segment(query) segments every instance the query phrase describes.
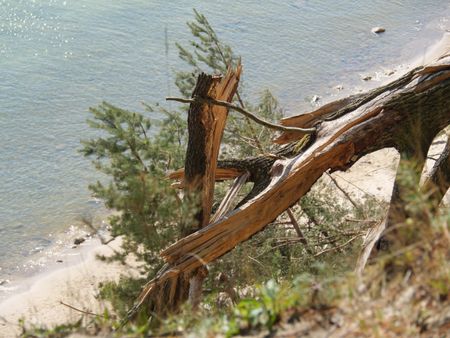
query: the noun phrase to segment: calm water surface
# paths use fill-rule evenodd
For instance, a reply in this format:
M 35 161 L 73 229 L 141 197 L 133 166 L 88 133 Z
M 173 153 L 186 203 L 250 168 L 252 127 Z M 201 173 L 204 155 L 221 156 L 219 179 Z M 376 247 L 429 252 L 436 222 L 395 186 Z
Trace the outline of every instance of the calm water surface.
M 314 94 L 326 98 L 336 94 L 335 86 L 342 83 L 350 90 L 364 86 L 361 76 L 365 73 L 387 69 L 425 52 L 425 46 L 436 40 L 448 26 L 449 10 L 448 1 L 405 0 L 339 1 L 334 0 L 296 1 L 195 1 L 27 0 L 0 0 L 0 280 L 37 269 L 35 255 L 52 247 L 60 234 L 68 231 L 81 215 L 100 214 L 103 208 L 90 197 L 87 185 L 98 177 L 95 171 L 78 152 L 80 139 L 92 136 L 84 121 L 88 118 L 87 108 L 105 100 L 128 109 L 142 110 L 140 101 L 155 102 L 176 91 L 172 84 L 174 71 L 183 66 L 178 59 L 174 42 L 184 42 L 190 37 L 185 22 L 193 18 L 193 6 L 206 15 L 222 39 L 232 45 L 244 62 L 244 85 L 247 98 L 254 99 L 263 88 L 268 88 L 276 94 L 289 115 L 311 108 L 309 101 Z M 372 26 L 384 26 L 388 31 L 380 37 L 370 33 Z M 168 57 L 164 54 L 166 26 L 170 45 Z

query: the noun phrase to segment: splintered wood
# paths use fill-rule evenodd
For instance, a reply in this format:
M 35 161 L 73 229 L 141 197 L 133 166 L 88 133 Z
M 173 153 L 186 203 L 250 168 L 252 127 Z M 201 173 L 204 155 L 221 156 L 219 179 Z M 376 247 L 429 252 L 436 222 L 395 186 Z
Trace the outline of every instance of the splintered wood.
M 212 207 L 218 155 L 228 113 L 228 110 L 224 107 L 213 105 L 194 103 L 190 105 L 188 116 L 188 125 L 189 137 L 186 155 L 186 159 L 184 177 L 184 187 L 187 192 L 193 192 L 199 194 L 201 201 L 201 206 L 199 216 L 198 214 L 199 228 L 208 225 Z M 229 69 L 227 74 L 223 78 L 220 76 L 210 76 L 202 73 L 198 78 L 196 87 L 192 95 L 194 97 L 207 97 L 220 100 L 231 101 L 237 89 L 241 71 L 240 65 L 235 72 Z
M 168 265 L 156 278 L 148 283 L 139 298 L 139 304 L 158 290 L 158 286 L 169 278 L 188 273 L 220 257 L 264 228 L 309 191 L 311 187 L 326 171 L 345 170 L 352 166 L 357 160 L 368 153 L 388 147 L 395 147 L 401 153 L 409 151 L 410 145 L 406 141 L 416 137 L 423 145 L 450 124 L 450 53 L 441 56 L 436 63 L 416 68 L 393 82 L 364 94 L 359 94 L 330 103 L 310 113 L 283 119 L 282 125 L 304 128 L 316 127 L 315 138 L 305 149 L 289 158 L 281 158 L 275 161 L 268 175 L 270 182 L 265 189 L 236 209 L 228 212 L 209 224 L 215 180 L 234 178 L 244 173 L 239 169 L 216 169 L 218 152 L 225 124 L 227 112 L 224 107 L 206 104 L 192 103 L 190 111 L 201 112 L 188 119 L 198 119 L 201 127 L 189 142 L 185 172 L 179 170 L 170 177 L 182 180 L 186 190 L 201 191 L 202 205 L 199 225 L 204 227 L 181 239 L 160 253 Z M 238 83 L 240 72 L 239 67 L 236 72 L 229 72 L 222 80 L 211 78 L 207 95 L 213 98 L 231 100 Z M 298 142 L 304 135 L 300 133 L 283 132 L 275 142 L 282 144 Z M 411 135 L 412 126 L 421 126 L 420 134 Z M 206 74 L 198 79 L 207 79 Z M 189 165 L 188 161 L 197 161 Z
M 213 201 L 218 155 L 228 113 L 227 108 L 201 103 L 191 103 L 188 113 L 188 143 L 184 171 L 172 176 L 183 178 L 183 187 L 187 196 L 191 195 L 200 199 L 199 207 L 196 217 L 196 224 L 192 227 L 185 227 L 183 235 L 186 236 L 209 223 Z M 174 272 L 165 268 L 159 272 L 157 277 L 148 285 L 139 298 L 138 307 L 145 300 L 150 300 L 152 311 L 161 314 L 174 310 L 189 297 L 193 308 L 199 304 L 202 287 L 202 283 L 207 274 L 207 270 L 200 264 L 197 270 L 181 271 Z M 203 73 L 199 75 L 195 89 L 192 96 L 231 101 L 237 89 L 242 68 L 239 64 L 236 70 L 229 69 L 225 76 L 211 76 Z

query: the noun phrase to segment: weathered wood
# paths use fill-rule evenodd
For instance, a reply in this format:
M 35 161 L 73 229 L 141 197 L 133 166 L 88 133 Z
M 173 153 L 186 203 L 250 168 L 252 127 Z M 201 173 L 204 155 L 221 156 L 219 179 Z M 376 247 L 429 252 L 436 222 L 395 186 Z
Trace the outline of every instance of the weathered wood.
M 217 181 L 221 181 L 234 179 L 240 176 L 243 172 L 240 170 L 236 168 L 221 168 L 220 165 L 220 160 L 218 163 L 218 167 L 216 168 L 215 179 Z M 175 187 L 179 188 L 183 188 L 184 186 L 184 168 L 181 168 L 167 175 L 168 178 L 174 180 L 178 180 L 179 182 L 177 186 Z
M 429 122 L 429 126 L 437 133 L 450 123 L 450 113 L 447 107 L 447 99 L 450 86 L 449 82 L 445 81 L 440 88 L 435 88 L 434 92 L 418 93 L 408 98 L 415 102 L 403 101 L 409 107 L 424 107 L 417 104 L 423 97 L 427 97 L 428 104 L 436 108 L 434 119 L 426 116 L 429 112 L 421 109 L 398 111 L 400 104 L 394 104 L 386 98 L 377 106 L 367 109 L 361 108 L 333 122 L 324 122 L 318 132 L 318 139 L 314 145 L 298 158 L 291 160 L 280 160 L 276 161 L 282 169 L 280 175 L 283 179 L 272 178 L 270 191 L 265 191 L 267 195 L 274 196 L 277 189 L 283 192 L 281 200 L 273 196 L 273 200 L 279 203 L 287 199 L 285 195 L 290 195 L 285 186 L 287 181 L 293 185 L 290 181 L 295 181 L 292 177 L 305 179 L 304 184 L 313 181 L 312 177 L 321 175 L 313 175 L 306 177 L 306 171 L 311 163 L 317 164 L 316 169 L 320 170 L 322 164 L 333 170 L 344 169 L 351 165 L 360 157 L 366 154 L 368 146 L 372 152 L 392 145 L 404 147 L 404 140 L 401 136 L 405 129 L 410 130 L 410 121 L 415 117 L 420 117 L 423 122 Z M 261 195 L 250 205 L 243 206 L 240 212 L 242 218 L 247 218 L 242 214 L 252 207 L 256 209 L 256 205 L 260 206 L 259 201 L 266 196 Z M 301 194 L 297 192 L 282 209 L 295 202 Z M 394 94 L 390 99 L 400 102 L 408 93 L 404 95 Z M 240 216 L 236 211 L 236 219 Z M 170 248 L 162 253 L 170 252 Z M 202 237 L 207 235 L 202 231 Z M 195 238 L 191 237 L 186 242 Z M 290 171 L 284 169 L 290 167 Z M 178 245 L 173 247 L 183 247 Z
M 281 124 L 292 127 L 302 128 L 313 127 L 325 121 L 330 121 L 335 119 L 348 113 L 356 110 L 360 107 L 372 101 L 385 95 L 391 91 L 401 87 L 410 82 L 415 73 L 413 70 L 393 82 L 381 87 L 372 90 L 367 93 L 353 95 L 327 104 L 312 112 L 287 118 L 281 120 Z M 294 141 L 303 136 L 300 133 L 284 132 L 273 142 L 280 144 L 284 144 Z
M 181 240 L 161 253 L 170 263 L 179 260 L 185 250 L 198 253 L 206 253 L 201 249 L 208 246 L 208 252 L 215 251 L 205 243 L 210 243 L 221 252 L 219 237 L 227 236 L 236 240 L 236 244 L 258 231 L 307 192 L 316 179 L 326 170 L 346 169 L 366 153 L 387 147 L 396 146 L 403 148 L 405 144 L 403 136 L 406 130 L 410 130 L 411 122 L 418 119 L 437 133 L 450 123 L 450 113 L 448 105 L 448 97 L 450 97 L 450 81 L 446 80 L 423 92 L 414 91 L 414 86 L 408 88 L 405 84 L 397 90 L 403 89 L 403 93 L 395 92 L 386 95 L 375 103 L 367 104 L 333 121 L 323 122 L 318 131 L 317 141 L 302 154 L 290 160 L 279 160 L 274 163 L 281 169 L 272 178 L 268 189 L 228 216 L 225 224 L 215 223 L 193 235 Z M 179 266 L 188 267 L 193 262 L 188 259 Z M 426 107 L 433 107 L 433 114 L 430 114 Z M 402 105 L 409 109 L 400 110 Z M 419 103 L 426 99 L 426 105 Z M 414 79 L 416 80 L 427 81 L 427 79 Z M 276 205 L 269 201 L 277 201 Z M 202 241 L 206 245 L 199 245 Z
M 172 276 L 191 271 L 223 255 L 262 229 L 279 215 L 305 195 L 321 175 L 326 171 L 345 170 L 352 166 L 357 160 L 368 153 L 388 147 L 395 147 L 401 153 L 407 153 L 418 146 L 425 150 L 428 141 L 450 124 L 450 56 L 440 57 L 438 66 L 420 67 L 413 70 L 399 79 L 379 89 L 331 105 L 302 123 L 313 123 L 317 129 L 314 142 L 302 148 L 300 152 L 292 151 L 292 157 L 281 157 L 270 162 L 267 157 L 260 163 L 265 165 L 269 163 L 270 169 L 264 171 L 266 178 L 261 190 L 248 198 L 235 210 L 231 211 L 224 217 L 173 244 L 160 254 L 168 263 L 168 268 L 159 278 L 149 282 L 140 297 L 139 303 L 156 290 L 158 283 Z M 298 135 L 281 136 L 290 141 L 298 139 Z M 242 165 L 242 161 L 235 161 L 235 167 Z M 252 176 L 253 171 L 244 166 Z M 296 127 L 306 127 L 297 123 Z
M 444 149 L 435 163 L 428 177 L 423 185 L 423 191 L 427 193 L 431 201 L 434 201 L 434 208 L 442 201 L 442 199 L 448 190 L 450 186 L 450 135 L 447 135 L 446 143 Z
M 235 178 L 247 172 L 250 174 L 248 181 L 254 183 L 253 187 L 249 194 L 242 200 L 238 203 L 238 207 L 250 199 L 257 195 L 267 187 L 271 180 L 271 172 L 275 161 L 282 159 L 291 158 L 300 154 L 312 144 L 315 138 L 314 135 L 307 134 L 301 139 L 288 145 L 284 146 L 273 154 L 265 154 L 243 159 L 219 160 L 217 164 L 218 166 L 217 171 L 221 174 L 216 176 L 216 180 L 223 180 Z M 180 169 L 169 175 L 169 178 L 181 180 L 181 183 L 177 187 L 183 186 L 184 169 Z
M 300 126 L 303 128 L 308 128 L 312 127 L 322 120 L 327 116 L 332 113 L 337 111 L 342 108 L 346 106 L 354 100 L 355 96 L 351 96 L 324 105 L 317 109 L 311 112 L 282 119 L 280 122 L 282 125 L 287 126 L 295 127 Z M 294 141 L 303 136 L 298 133 L 283 133 L 273 141 L 275 142 L 273 143 L 284 144 Z
M 188 115 L 188 125 L 189 137 L 186 155 L 185 174 L 185 191 L 199 194 L 201 198 L 201 207 L 197 216 L 198 222 L 200 228 L 209 223 L 213 201 L 214 189 L 214 183 L 216 179 L 216 172 L 218 155 L 228 113 L 227 108 L 219 106 L 202 103 L 191 103 Z M 202 73 L 197 80 L 197 85 L 192 95 L 194 97 L 201 97 L 231 101 L 236 91 L 240 76 L 241 68 L 239 65 L 236 72 L 229 69 L 225 77 L 212 77 Z
M 183 225 L 183 236 L 187 236 L 209 223 L 213 201 L 217 162 L 222 137 L 228 113 L 226 108 L 218 106 L 212 106 L 208 104 L 195 102 L 191 104 L 188 113 L 188 143 L 186 155 L 183 185 L 187 196 L 192 196 L 200 199 L 198 211 L 196 215 L 196 223 L 190 226 Z M 207 269 L 200 265 L 197 270 L 178 274 L 167 279 L 158 284 L 159 291 L 155 294 L 155 299 L 152 305 L 152 311 L 162 315 L 175 309 L 189 297 L 193 309 L 199 304 L 203 281 L 207 274 Z M 224 77 L 207 75 L 203 73 L 199 75 L 196 85 L 192 95 L 196 97 L 203 97 L 231 101 L 236 91 L 241 73 L 241 65 L 235 70 L 229 69 Z M 160 274 L 164 274 L 164 268 Z
M 211 105 L 205 101 L 199 103 L 195 102 L 191 104 L 188 113 L 188 132 L 189 136 L 185 164 L 184 188 L 186 193 L 199 195 L 201 201 L 199 210 L 196 216 L 198 229 L 203 227 L 209 223 L 212 208 L 216 175 L 217 161 L 228 112 L 226 107 Z M 236 72 L 230 68 L 224 78 L 220 76 L 211 77 L 205 74 L 200 74 L 197 84 L 192 96 L 206 99 L 215 99 L 231 101 L 237 89 L 242 66 L 238 65 Z M 203 281 L 206 277 L 208 272 L 205 266 L 201 266 L 191 274 L 189 281 L 189 289 L 188 296 L 193 310 L 199 305 L 201 297 Z M 189 232 L 183 235 L 187 235 L 197 230 L 194 228 L 187 228 Z
M 211 220 L 213 222 L 217 221 L 221 217 L 232 209 L 232 204 L 237 195 L 246 182 L 249 176 L 248 171 L 243 174 L 235 179 L 235 180 L 225 196 L 221 202 L 217 210 Z

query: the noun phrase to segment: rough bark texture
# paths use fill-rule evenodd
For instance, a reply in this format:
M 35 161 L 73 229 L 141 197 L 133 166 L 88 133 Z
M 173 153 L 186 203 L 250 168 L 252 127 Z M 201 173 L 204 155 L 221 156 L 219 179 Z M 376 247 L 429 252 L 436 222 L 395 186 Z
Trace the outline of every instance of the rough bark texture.
M 261 155 L 244 159 L 219 160 L 217 164 L 219 175 L 216 176 L 216 180 L 219 181 L 236 178 L 244 173 L 249 173 L 248 181 L 254 183 L 251 191 L 245 198 L 238 203 L 238 206 L 242 205 L 265 189 L 271 181 L 271 174 L 272 170 L 277 170 L 273 166 L 277 160 L 291 158 L 300 154 L 314 142 L 314 135 L 303 135 L 301 139 L 284 146 L 273 154 L 267 155 Z M 184 186 L 184 169 L 180 169 L 175 172 L 167 176 L 172 179 L 182 180 L 182 183 L 176 185 L 179 187 Z
M 328 170 L 345 170 L 352 166 L 359 158 L 371 152 L 388 147 L 395 147 L 402 154 L 420 159 L 424 157 L 432 140 L 438 132 L 450 125 L 450 55 L 448 52 L 435 63 L 429 66 L 416 68 L 396 81 L 368 93 L 354 96 L 330 104 L 311 113 L 283 120 L 283 124 L 302 128 L 314 126 L 318 129 L 314 137 L 306 143 L 300 134 L 284 133 L 277 139 L 277 143 L 291 143 L 275 157 L 260 156 L 252 159 L 224 161 L 219 164 L 223 168 L 231 168 L 239 172 L 248 171 L 255 185 L 251 193 L 239 204 L 238 208 L 228 213 L 216 221 L 173 244 L 160 254 L 168 263 L 167 270 L 156 279 L 149 282 L 139 298 L 140 302 L 157 291 L 159 283 L 182 273 L 188 273 L 199 267 L 220 257 L 262 229 L 307 193 L 320 176 Z
M 209 223 L 213 203 L 215 176 L 219 151 L 228 113 L 227 108 L 195 103 L 190 106 L 188 114 L 188 129 L 189 137 L 185 165 L 185 189 L 187 193 L 198 194 L 201 200 L 201 204 L 196 217 L 200 229 Z M 225 77 L 211 77 L 202 73 L 197 80 L 197 85 L 191 97 L 213 98 L 230 102 L 236 92 L 242 67 L 238 66 L 236 72 L 230 68 Z M 196 309 L 201 300 L 203 282 L 208 273 L 206 266 L 204 264 L 190 275 L 188 296 L 192 308 Z M 192 233 L 194 229 L 190 229 L 188 234 Z
M 226 108 L 204 104 L 192 103 L 188 112 L 188 132 L 189 136 L 185 163 L 184 188 L 187 196 L 199 199 L 199 209 L 196 215 L 196 222 L 190 226 L 184 226 L 182 235 L 187 236 L 209 223 L 213 200 L 215 178 L 218 154 L 228 112 Z M 197 269 L 180 273 L 164 279 L 158 285 L 158 292 L 153 293 L 153 301 L 150 305 L 152 311 L 161 315 L 175 310 L 189 298 L 191 304 L 194 309 L 199 304 L 201 297 L 203 280 L 207 275 L 207 270 L 200 260 L 200 264 Z M 241 71 L 241 67 L 239 65 L 236 71 L 230 69 L 224 77 L 199 74 L 192 96 L 196 96 L 231 101 L 237 89 Z M 157 279 L 165 276 L 166 268 L 163 268 L 158 275 Z
M 189 135 L 185 165 L 185 190 L 189 193 L 199 194 L 201 201 L 201 206 L 197 216 L 198 224 L 200 228 L 208 224 L 211 213 L 213 198 L 218 155 L 227 117 L 228 111 L 224 107 L 193 103 L 190 107 L 188 114 L 188 131 Z M 203 97 L 231 101 L 236 91 L 240 75 L 241 69 L 239 66 L 236 72 L 230 69 L 224 78 L 218 76 L 214 77 L 205 74 L 201 74 L 198 79 L 192 97 Z

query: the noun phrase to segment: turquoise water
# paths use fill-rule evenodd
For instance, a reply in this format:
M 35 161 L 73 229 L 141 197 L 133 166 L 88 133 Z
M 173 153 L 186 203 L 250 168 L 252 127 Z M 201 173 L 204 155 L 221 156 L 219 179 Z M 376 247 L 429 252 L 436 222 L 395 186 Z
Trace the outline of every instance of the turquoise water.
M 439 38 L 444 28 L 448 28 L 449 8 L 448 1 L 405 0 L 341 1 L 331 0 L 301 1 L 190 1 L 46 0 L 0 0 L 0 279 L 7 278 L 31 268 L 26 264 L 36 253 L 52 246 L 58 234 L 77 224 L 80 216 L 102 213 L 101 205 L 91 199 L 87 185 L 98 177 L 90 164 L 77 153 L 80 139 L 92 136 L 84 121 L 88 118 L 87 108 L 105 100 L 125 108 L 141 110 L 140 101 L 161 101 L 169 93 L 177 93 L 172 84 L 174 70 L 182 67 L 173 42 L 184 42 L 190 36 L 185 22 L 193 18 L 192 7 L 196 8 L 207 16 L 221 38 L 232 45 L 242 58 L 244 66 L 244 90 L 248 99 L 255 98 L 263 88 L 270 88 L 279 98 L 288 115 L 311 108 L 310 100 L 315 94 L 325 98 L 338 94 L 334 87 L 341 83 L 350 91 L 367 86 L 361 80 L 362 74 L 390 68 L 424 52 L 424 47 Z M 384 26 L 388 31 L 378 37 L 370 32 L 373 26 Z M 164 54 L 166 26 L 170 45 L 168 57 Z

